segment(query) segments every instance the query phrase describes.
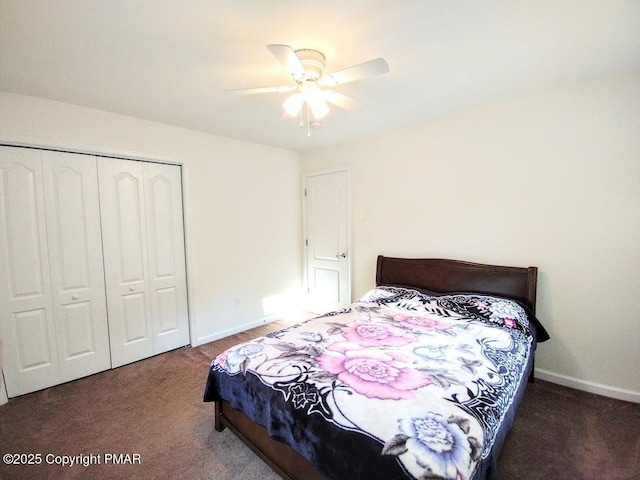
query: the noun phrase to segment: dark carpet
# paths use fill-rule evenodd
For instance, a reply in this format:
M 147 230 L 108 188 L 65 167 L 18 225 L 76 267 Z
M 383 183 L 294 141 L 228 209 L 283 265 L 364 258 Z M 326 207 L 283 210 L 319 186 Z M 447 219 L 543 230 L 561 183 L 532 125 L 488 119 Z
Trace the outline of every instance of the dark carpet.
M 203 390 L 211 358 L 233 344 L 281 327 L 281 322 L 274 323 L 195 348 L 184 348 L 66 384 L 13 399 L 6 405 L 0 407 L 0 451 L 5 461 L 5 454 L 27 454 L 19 458 L 13 455 L 12 460 L 36 462 L 28 466 L 0 462 L 1 480 L 28 479 L 194 479 L 237 480 L 254 479 L 271 480 L 279 478 L 228 430 L 218 433 L 213 429 L 213 405 L 202 402 Z M 504 447 L 499 466 L 500 480 L 640 480 L 640 404 L 620 401 L 574 390 L 539 380 L 528 386 L 515 423 Z M 72 466 L 57 464 L 73 458 L 80 463 Z

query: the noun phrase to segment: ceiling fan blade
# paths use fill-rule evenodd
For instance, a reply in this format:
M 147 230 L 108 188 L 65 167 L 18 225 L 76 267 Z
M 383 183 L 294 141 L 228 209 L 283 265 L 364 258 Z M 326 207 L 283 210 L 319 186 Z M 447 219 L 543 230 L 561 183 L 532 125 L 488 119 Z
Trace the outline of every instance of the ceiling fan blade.
M 327 90 L 322 93 L 326 101 L 346 110 L 355 110 L 357 106 L 357 102 L 352 98 L 334 91 L 332 90 Z
M 334 86 L 362 79 L 371 76 L 379 75 L 389 72 L 389 66 L 383 58 L 379 58 L 360 64 L 329 74 L 325 75 L 320 79 L 319 84 L 327 86 Z
M 273 93 L 284 93 L 289 92 L 295 90 L 296 86 L 274 86 L 272 87 L 244 88 L 238 89 L 225 90 L 225 92 L 235 94 L 241 95 L 248 94 Z
M 277 60 L 286 67 L 288 72 L 293 76 L 296 77 L 304 75 L 305 71 L 303 66 L 292 48 L 288 45 L 270 44 L 267 47 Z

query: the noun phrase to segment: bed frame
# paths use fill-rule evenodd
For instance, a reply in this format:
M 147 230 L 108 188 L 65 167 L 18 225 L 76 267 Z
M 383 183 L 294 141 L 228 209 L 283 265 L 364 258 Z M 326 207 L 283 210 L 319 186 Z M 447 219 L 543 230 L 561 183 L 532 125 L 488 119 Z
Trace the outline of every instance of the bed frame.
M 524 268 L 489 265 L 454 260 L 438 259 L 418 259 L 398 258 L 379 256 L 377 262 L 376 285 L 398 285 L 423 289 L 439 293 L 458 292 L 475 292 L 511 298 L 523 302 L 534 314 L 536 301 L 537 267 Z M 215 402 L 215 429 L 221 432 L 226 426 L 277 473 L 286 480 L 324 480 L 327 478 L 289 446 L 271 438 L 265 428 L 249 419 L 245 414 L 232 408 L 227 401 Z
M 440 293 L 457 292 L 471 292 L 506 297 L 522 302 L 535 314 L 537 275 L 537 267 L 524 268 L 490 265 L 455 260 L 437 259 L 415 259 L 384 257 L 380 255 L 377 262 L 376 285 L 399 285 L 411 287 L 416 287 Z

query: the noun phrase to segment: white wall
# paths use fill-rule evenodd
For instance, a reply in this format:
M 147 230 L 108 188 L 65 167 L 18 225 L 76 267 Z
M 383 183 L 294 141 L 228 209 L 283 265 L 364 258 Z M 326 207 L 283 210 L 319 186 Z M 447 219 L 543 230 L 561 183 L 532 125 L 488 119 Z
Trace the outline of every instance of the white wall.
M 264 308 L 264 299 L 286 293 L 299 291 L 301 283 L 301 261 L 300 158 L 298 153 L 254 144 L 72 105 L 0 92 L 0 138 L 21 138 L 46 143 L 65 144 L 94 151 L 135 154 L 140 156 L 179 161 L 183 163 L 189 285 L 193 344 L 200 344 L 245 329 L 277 312 L 277 307 Z
M 539 267 L 538 314 L 553 339 L 538 346 L 538 377 L 621 398 L 640 401 L 640 76 L 630 76 L 602 80 L 541 92 L 425 124 L 302 154 L 303 173 L 341 166 L 350 167 L 352 200 L 352 263 L 354 296 L 359 296 L 374 285 L 376 255 L 454 258 L 478 262 Z M 367 213 L 365 221 L 360 221 L 362 211 Z

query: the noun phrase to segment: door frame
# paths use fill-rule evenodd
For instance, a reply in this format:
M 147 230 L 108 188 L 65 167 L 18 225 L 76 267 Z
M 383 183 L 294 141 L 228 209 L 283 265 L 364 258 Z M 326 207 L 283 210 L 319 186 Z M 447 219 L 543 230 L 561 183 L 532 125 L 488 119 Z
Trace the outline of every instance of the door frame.
M 302 254 L 303 276 L 303 304 L 304 308 L 308 313 L 308 265 L 307 246 L 305 243 L 308 238 L 307 221 L 307 208 L 305 191 L 307 178 L 338 173 L 345 173 L 346 181 L 346 206 L 347 212 L 346 216 L 347 224 L 347 244 L 348 258 L 347 256 L 348 293 L 349 301 L 351 301 L 352 291 L 352 237 L 351 194 L 350 169 L 347 167 L 337 167 L 335 168 L 307 172 L 302 174 L 301 181 L 302 228 Z

